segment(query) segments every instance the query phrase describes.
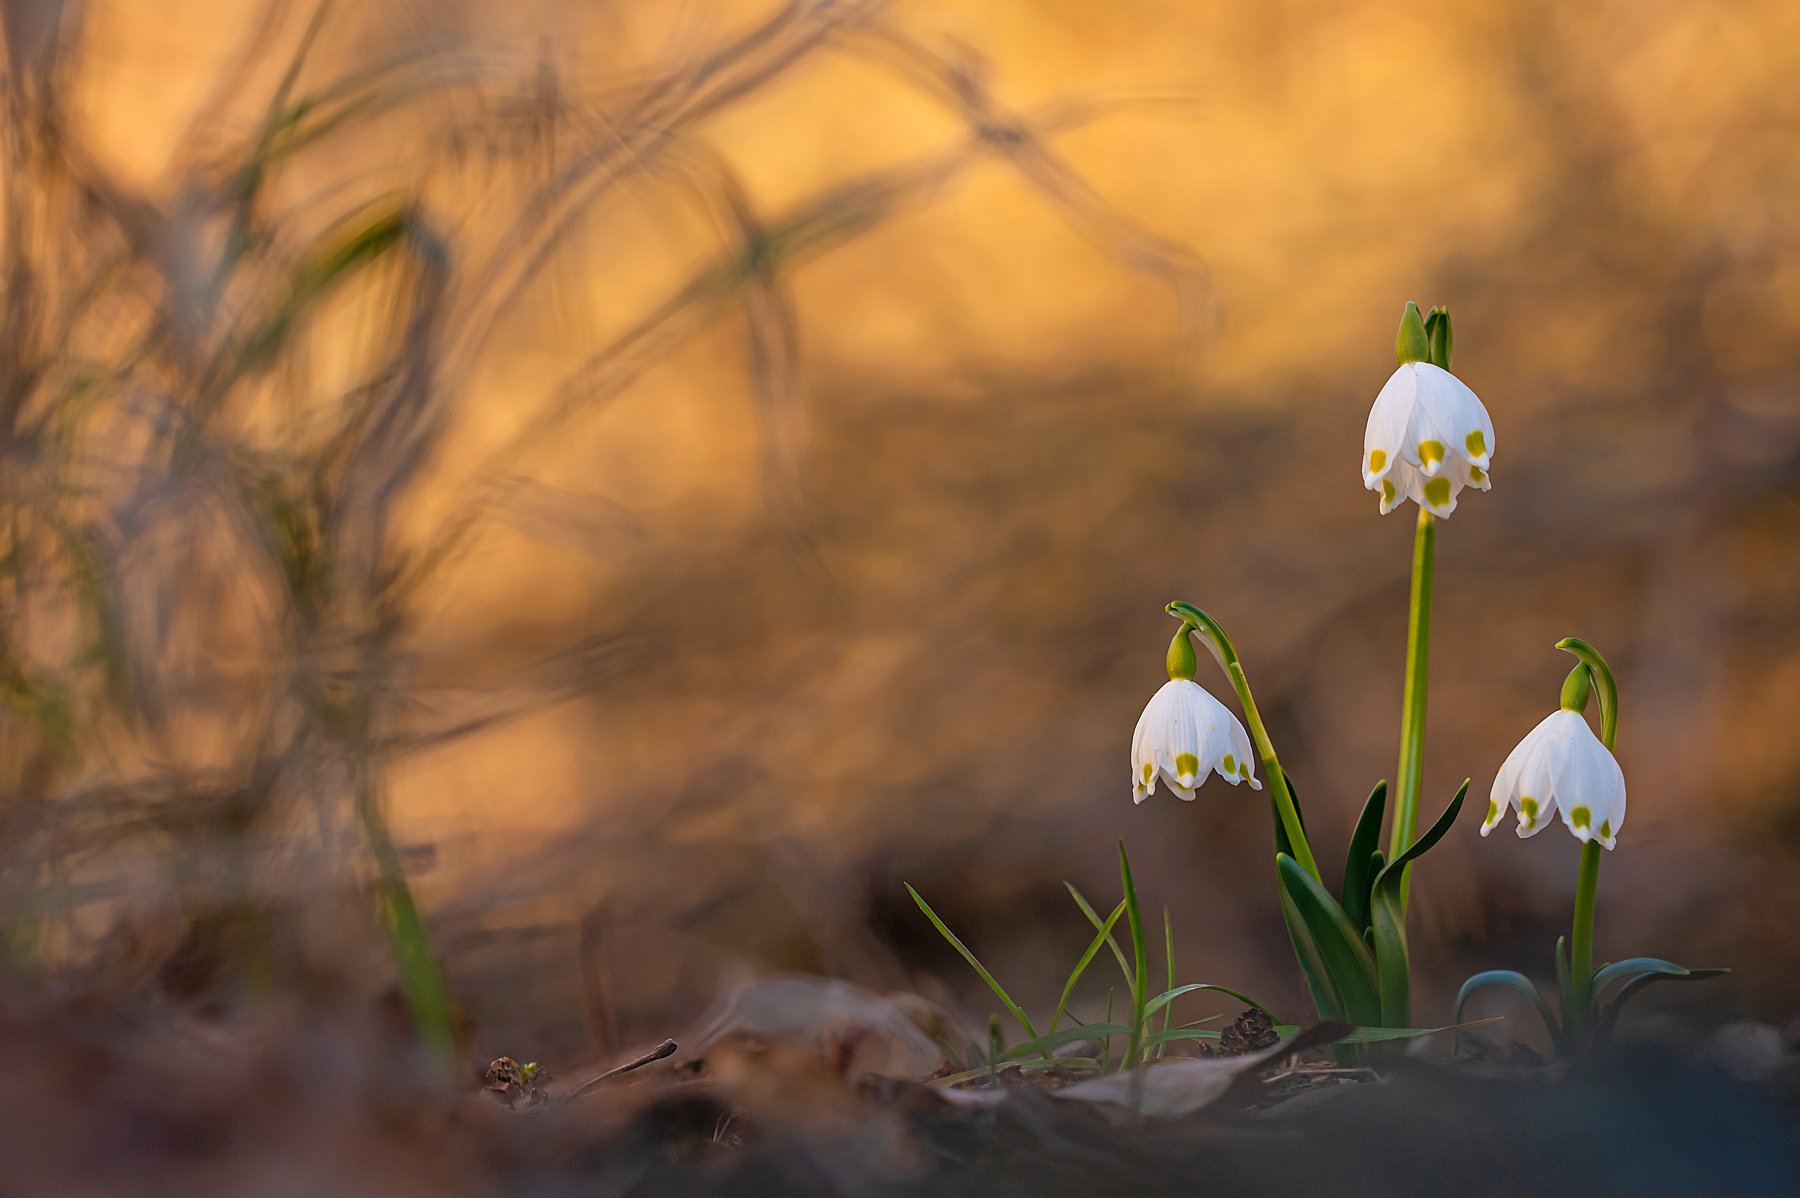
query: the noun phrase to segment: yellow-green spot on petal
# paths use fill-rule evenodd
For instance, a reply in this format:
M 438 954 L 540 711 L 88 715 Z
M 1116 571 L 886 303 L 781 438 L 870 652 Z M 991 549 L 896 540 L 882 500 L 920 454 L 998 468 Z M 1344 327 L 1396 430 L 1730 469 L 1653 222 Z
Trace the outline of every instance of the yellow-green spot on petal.
M 1228 753 L 1223 758 L 1224 773 L 1228 776 L 1237 773 L 1238 767 L 1234 754 Z
M 1602 823 L 1599 832 L 1599 836 L 1603 839 L 1611 839 L 1612 833 L 1610 822 L 1610 817 Z
M 1144 781 L 1147 782 L 1152 778 L 1154 771 L 1154 764 L 1151 762 L 1145 762 L 1142 768 Z
M 1183 753 L 1175 756 L 1177 774 L 1184 777 L 1196 775 L 1199 769 L 1199 760 L 1196 754 L 1189 753 Z
M 1484 432 L 1478 429 L 1467 434 L 1465 438 L 1465 445 L 1471 457 L 1479 457 L 1487 452 Z
M 1442 462 L 1445 455 L 1445 448 L 1441 442 L 1434 440 L 1426 440 L 1419 443 L 1418 450 L 1422 465 L 1428 467 Z
M 1368 457 L 1368 468 L 1371 473 L 1378 473 L 1385 467 L 1387 456 L 1384 450 L 1378 448 L 1370 451 Z
M 1488 805 L 1485 823 L 1490 825 L 1498 821 L 1499 815 L 1499 810 L 1496 802 L 1490 797 Z
M 1520 809 L 1529 822 L 1535 822 L 1539 808 L 1539 802 L 1533 797 L 1525 796 L 1520 799 Z
M 1469 469 L 1471 481 L 1478 484 L 1484 481 L 1486 477 L 1485 472 L 1480 468 L 1472 465 Z
M 1250 772 L 1246 763 L 1239 763 L 1237 771 L 1240 777 L 1246 779 L 1250 778 Z
M 1570 810 L 1571 825 L 1577 828 L 1588 828 L 1591 821 L 1591 812 L 1587 806 L 1578 806 Z
M 1392 504 L 1396 495 L 1396 491 L 1394 483 L 1390 480 L 1384 479 L 1382 483 L 1382 493 L 1384 502 L 1388 504 Z
M 1440 476 L 1427 482 L 1422 489 L 1423 496 L 1431 506 L 1440 507 L 1447 505 L 1450 501 L 1451 484 L 1449 478 Z

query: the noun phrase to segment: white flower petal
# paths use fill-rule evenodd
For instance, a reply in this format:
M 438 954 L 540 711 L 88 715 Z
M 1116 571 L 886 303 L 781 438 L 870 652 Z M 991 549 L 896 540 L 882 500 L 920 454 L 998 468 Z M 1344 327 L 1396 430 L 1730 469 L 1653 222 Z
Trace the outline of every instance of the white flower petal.
M 1234 784 L 1248 779 L 1256 786 L 1247 752 L 1249 740 L 1241 724 L 1215 697 L 1190 679 L 1170 680 L 1153 696 L 1140 717 L 1132 739 L 1131 765 L 1134 802 L 1154 793 L 1159 777 L 1183 800 L 1192 800 L 1195 792 L 1209 774 L 1216 772 Z
M 1379 392 L 1366 425 L 1361 469 L 1366 488 L 1380 493 L 1383 515 L 1409 498 L 1441 518 L 1454 512 L 1460 490 L 1471 485 L 1487 491 L 1491 485 L 1489 470 L 1494 441 L 1491 419 L 1477 396 L 1454 375 L 1428 362 L 1403 363 Z
M 1434 365 L 1419 363 L 1417 394 L 1420 408 L 1428 414 L 1431 425 L 1439 435 L 1446 454 L 1485 469 L 1494 447 L 1494 433 L 1488 413 L 1474 392 L 1452 374 Z
M 1550 824 L 1559 813 L 1567 829 L 1580 840 L 1597 839 L 1610 850 L 1624 819 L 1625 789 L 1622 771 L 1580 713 L 1561 709 L 1542 720 L 1511 753 L 1497 772 L 1481 834 L 1487 835 L 1510 806 L 1518 811 L 1517 833 L 1521 838 L 1532 836 Z

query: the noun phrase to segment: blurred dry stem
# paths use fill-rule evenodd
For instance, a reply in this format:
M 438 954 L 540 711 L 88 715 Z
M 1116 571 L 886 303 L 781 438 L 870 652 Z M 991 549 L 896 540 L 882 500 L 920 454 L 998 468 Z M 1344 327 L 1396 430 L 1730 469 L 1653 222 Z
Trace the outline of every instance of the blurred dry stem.
M 358 969 L 345 954 L 374 897 L 415 1019 L 435 1054 L 449 1056 L 455 1015 L 382 806 L 392 762 L 589 692 L 621 667 L 617 636 L 584 637 L 488 683 L 444 687 L 418 645 L 446 565 L 482 551 L 481 530 L 518 518 L 536 471 L 568 433 L 728 312 L 744 315 L 768 506 L 798 545 L 809 537 L 797 323 L 788 272 L 918 206 L 984 157 L 1008 163 L 1101 245 L 1194 300 L 1205 292 L 1193 255 L 1140 229 L 1102 201 L 1045 140 L 1101 115 L 1093 104 L 1014 114 L 994 99 L 976 63 L 927 49 L 870 3 L 796 3 L 659 73 L 587 93 L 544 55 L 523 81 L 463 44 L 406 48 L 365 65 L 327 65 L 320 48 L 346 9 L 270 4 L 222 73 L 154 189 L 125 183 L 89 152 L 63 101 L 83 69 L 82 10 L 9 3 L 3 308 L 0 313 L 0 503 L 6 536 L 0 583 L 5 818 L 1 907 L 12 969 L 34 977 L 87 969 L 101 986 L 160 985 L 188 995 L 288 987 Z M 574 232 L 628 182 L 694 194 L 717 222 L 720 248 L 663 300 L 593 349 L 472 466 L 443 452 L 505 323 L 559 259 L 582 251 Z M 965 122 L 965 141 L 764 213 L 698 127 L 820 56 L 851 52 L 895 68 Z M 332 160 L 398 119 L 422 148 L 382 185 L 332 175 Z M 527 184 L 510 211 L 453 182 L 479 149 L 488 172 Z M 447 494 L 454 504 L 416 536 L 417 513 Z M 261 100 L 269 61 L 287 61 Z

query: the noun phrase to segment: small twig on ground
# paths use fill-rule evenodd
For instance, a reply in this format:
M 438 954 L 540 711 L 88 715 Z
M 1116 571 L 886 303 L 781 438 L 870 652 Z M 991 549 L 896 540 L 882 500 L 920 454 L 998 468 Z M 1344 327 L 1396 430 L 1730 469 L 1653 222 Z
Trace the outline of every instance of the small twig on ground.
M 643 1056 L 591 1079 L 572 1090 L 567 1097 L 572 1100 L 586 1093 L 601 1083 L 672 1055 L 677 1049 L 677 1043 L 672 1039 L 668 1039 Z
M 1336 1075 L 1364 1075 L 1372 1079 L 1379 1079 L 1379 1075 L 1370 1067 L 1343 1068 L 1311 1068 L 1295 1066 L 1263 1079 L 1264 1084 L 1271 1084 L 1296 1075 L 1304 1075 L 1308 1077 Z

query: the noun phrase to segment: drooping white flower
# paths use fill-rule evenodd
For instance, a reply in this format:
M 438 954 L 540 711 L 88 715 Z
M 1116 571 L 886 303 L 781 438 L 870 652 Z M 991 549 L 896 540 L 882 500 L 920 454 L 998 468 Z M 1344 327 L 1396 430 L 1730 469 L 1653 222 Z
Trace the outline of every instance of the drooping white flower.
M 1569 831 L 1584 843 L 1595 838 L 1610 851 L 1626 815 L 1626 790 L 1621 768 L 1580 712 L 1566 709 L 1551 714 L 1532 730 L 1506 759 L 1495 778 L 1481 834 L 1486 837 L 1510 806 L 1518 810 L 1517 833 L 1521 838 L 1537 834 L 1559 811 Z
M 1465 487 L 1490 488 L 1489 466 L 1495 440 L 1491 419 L 1477 395 L 1450 372 L 1423 360 L 1402 363 L 1376 397 L 1366 425 L 1362 469 L 1366 489 L 1380 493 L 1382 515 L 1410 499 L 1436 516 L 1447 517 L 1455 510 L 1457 494 Z
M 1261 789 L 1261 782 L 1254 777 L 1250 740 L 1242 723 L 1215 698 L 1190 678 L 1173 678 L 1155 693 L 1139 719 L 1132 740 L 1131 761 L 1134 802 L 1140 803 L 1155 791 L 1159 775 L 1182 800 L 1192 801 L 1196 790 L 1213 771 L 1234 785 L 1247 780 L 1254 789 Z

